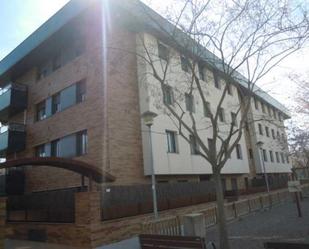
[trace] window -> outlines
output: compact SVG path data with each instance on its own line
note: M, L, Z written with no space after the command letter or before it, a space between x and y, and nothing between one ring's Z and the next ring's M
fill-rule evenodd
M263 131L262 126L261 124L258 124L259 134L262 135L263 135Z
M160 42L158 42L158 54L159 58L163 60L168 61L169 53L168 47Z
M87 153L88 141L88 139L87 130L83 130L85 131L81 131L76 134L77 139L76 140L76 155L78 156L83 155Z
M265 126L266 137L267 136L268 138L270 134L269 133L269 127Z
M262 102L261 101L262 112L265 113L265 104Z
M242 153L241 146L242 145L238 144L237 143L236 148L237 159L242 159Z
M290 156L286 155L286 161L289 165L290 161L289 163L289 157Z
M61 110L63 110L75 104L76 104L76 84L74 84L62 90L60 93Z
M51 144L51 156L55 157L60 156L60 152L59 139L52 141Z
M199 75L199 79L203 80L204 82L206 77L205 76L204 67L200 62L198 65Z
M52 65L53 71L55 71L61 67L61 54L59 51L58 54L54 57L52 63L54 64Z
M86 96L86 82L87 81L83 80L79 82L70 86L55 94L51 97L41 102L37 105L37 109L36 120L39 121L44 119L71 106L84 101Z
M86 95L86 84L85 80L83 80L79 82L76 85L76 103L79 103L85 101Z
M177 145L176 136L176 132L172 131L168 131L167 129L166 133L167 137L168 153L177 153Z
M190 112L195 112L194 100L194 96L191 94L186 93L185 96L186 110Z
M42 79L46 77L50 74L52 73L52 62L50 61L48 61L43 64L38 66L38 74L37 76L38 80Z
M269 106L267 106L268 110L268 113L270 117L272 116L271 107Z
M282 141L285 141L285 135L282 133L281 135Z
M266 163L268 161L267 156L266 150L265 149L261 150L263 151L263 159Z
M285 154L281 152L280 155L281 153L281 162L284 163L285 163L284 155Z
M251 148L249 150L249 155L250 159L253 159L253 152Z
M85 40L81 39L79 39L75 41L75 56L77 57L84 53L84 52L86 49L86 44Z
M277 163L280 163L280 159L279 154L278 152L275 152L276 158Z
M280 140L280 134L278 130L277 133L277 139Z
M60 111L61 110L60 101L60 95L59 93L52 96L52 114L54 114Z
M257 98L255 96L254 101L255 109L258 110L259 110L259 107Z
M214 82L215 87L219 89L221 89L220 80L219 82L219 77L216 72L213 72Z
M189 140L190 138L190 142L191 154L195 155L198 154L199 154L199 146L197 142L196 143L196 138L194 136L190 135Z
M275 137L275 133L274 129L271 129L272 137L273 139L277 138Z
M208 141L208 149L211 150L214 145L213 141L214 140L209 138L207 141Z
M55 140L50 143L48 143L38 146L35 148L36 156L43 157L49 156L56 157L63 157L68 158L83 155L87 153L88 141L87 130L84 130L79 132L60 138Z
M229 95L233 95L232 92L232 85L230 83L226 83L227 85L227 92Z
M210 117L211 115L211 110L210 103L208 102L206 102L204 106L204 116L206 117Z
M172 87L168 85L164 85L163 90L163 100L164 104L168 105L172 105L174 101L173 92Z
M225 120L225 115L224 110L225 109L221 108L219 110L219 120L222 122L226 121Z
M46 157L45 145L43 144L44 145L40 145L35 148L35 153L36 157Z
M43 101L39 103L39 105L38 103L36 108L37 110L37 115L36 113L37 121L38 121L42 120L46 118L46 103L47 102Z
M276 120L277 118L277 113L275 109L273 109L273 115Z
M280 121L282 121L282 117L281 113L278 114L279 120Z
M270 157L270 161L273 162L274 162L273 151L269 151Z
M189 72L190 67L190 63L189 59L183 56L181 56L181 67L183 71L188 72Z
M232 124L233 126L237 126L237 117L236 113L231 112L231 116Z

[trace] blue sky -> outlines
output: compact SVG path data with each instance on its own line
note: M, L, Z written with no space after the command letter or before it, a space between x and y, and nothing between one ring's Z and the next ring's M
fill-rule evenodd
M69 1L67 0L0 0L0 60L12 50L36 29L50 17L66 3Z

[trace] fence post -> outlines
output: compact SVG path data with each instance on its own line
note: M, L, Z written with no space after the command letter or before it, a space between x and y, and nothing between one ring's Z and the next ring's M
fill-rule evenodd
M234 217L237 218L237 211L235 202L233 202L233 206L232 204L234 211Z
M6 226L5 228L6 222L6 198L2 198L4 197L0 198L0 249L4 249L4 245L6 233Z
M261 196L258 198L260 199L261 209L265 208L264 207L263 202L263 197Z

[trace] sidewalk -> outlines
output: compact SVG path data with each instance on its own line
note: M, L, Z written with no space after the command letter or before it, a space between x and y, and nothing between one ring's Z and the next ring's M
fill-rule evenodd
M309 243L309 199L305 198L301 204L303 213L303 217L299 218L297 214L296 204L294 202L290 202L283 205L276 206L270 209L257 212L233 221L228 224L229 237L231 245L231 249L264 249L263 242L280 241L305 243ZM208 229L206 239L208 241L218 241L218 232L216 226Z

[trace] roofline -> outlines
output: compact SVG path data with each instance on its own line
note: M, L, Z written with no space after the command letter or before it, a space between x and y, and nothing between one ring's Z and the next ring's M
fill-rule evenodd
M6 75L12 67L13 67L21 60L41 44L72 19L84 10L92 3L99 0L71 0L61 9L47 21L42 25L12 51L3 59L0 62L0 79ZM113 1L121 7L126 7L128 11L140 21L147 21L145 23L158 30L158 26L153 24L147 15L141 16L142 11L132 10L132 7L142 8L147 11L149 15L163 23L165 28L168 30L172 30L175 26L152 9L139 0L133 1ZM256 86L254 93L269 104L281 111L287 118L291 117L288 109L278 101L260 88ZM222 62L219 58L204 47L198 44L198 49L203 51L204 60L210 64L210 57L214 61L213 66L220 70L219 66L217 62ZM247 80L244 76L237 72L236 75L238 83L246 88ZM191 38L182 32L183 31L178 30L183 35L190 39Z
M7 74L12 67L13 67L21 60L30 53L41 44L50 37L72 19L84 10L89 5L89 1L95 1L93 0L88 0L87 2L82 0L74 0L70 1L55 14L43 24L22 42L13 50L5 57L0 61L0 78Z

